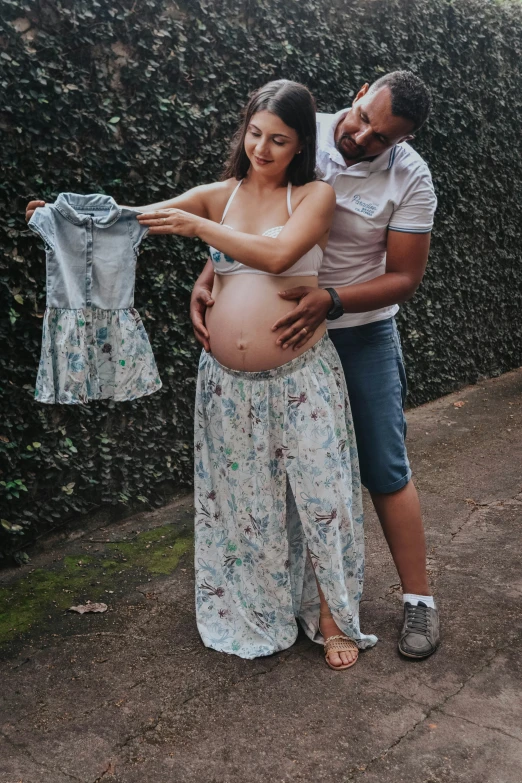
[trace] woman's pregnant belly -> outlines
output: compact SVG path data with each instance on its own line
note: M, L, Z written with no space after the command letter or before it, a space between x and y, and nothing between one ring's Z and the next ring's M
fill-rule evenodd
M305 345L296 350L291 346L284 350L275 343L283 329L273 332L272 327L277 320L295 308L298 302L282 300L277 293L295 286L317 286L317 276L292 277L251 274L247 273L227 276L215 275L213 294L215 304L206 312L206 325L209 332L211 351L217 361L228 368L252 372L274 368L283 365L305 352L323 336L326 330L326 322L320 325Z

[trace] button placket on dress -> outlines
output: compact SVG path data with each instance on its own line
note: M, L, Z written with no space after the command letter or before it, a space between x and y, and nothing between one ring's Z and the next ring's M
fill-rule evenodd
M93 234L94 222L93 218L89 218L86 229L87 236L86 249L86 266L85 289L86 308L85 311L85 335L89 368L89 377L88 382L90 386L89 396L99 393L99 378L96 358L95 333L93 322L92 295L93 248Z

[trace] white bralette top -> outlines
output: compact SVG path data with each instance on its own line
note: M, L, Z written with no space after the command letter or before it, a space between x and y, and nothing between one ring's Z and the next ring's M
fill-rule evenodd
M215 273L221 275L242 274L246 273L263 275L278 276L261 270L255 269L237 261L213 247L209 247L209 251ZM320 246L316 244L287 270L282 275L287 276L317 276L323 257L323 251ZM234 189L225 207L220 224L234 231L233 227L224 223L225 217L236 194L243 181L241 179ZM281 225L266 230L261 236L276 238L285 226ZM287 189L287 208L290 217L292 215L291 198L292 185L289 181Z

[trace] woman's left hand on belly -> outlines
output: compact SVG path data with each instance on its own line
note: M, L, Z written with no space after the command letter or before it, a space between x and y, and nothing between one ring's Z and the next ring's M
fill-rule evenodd
M152 212L139 214L137 218L140 224L150 227L149 234L173 234L188 237L194 237L198 235L198 228L201 222L201 217L179 209L168 209Z
M273 331L282 330L277 338L276 343L284 349L291 346L296 350L304 345L311 338L318 326L325 321L327 313L332 305L332 299L327 291L313 287L299 286L278 293L284 300L298 300L298 305L286 315L279 319L272 328Z

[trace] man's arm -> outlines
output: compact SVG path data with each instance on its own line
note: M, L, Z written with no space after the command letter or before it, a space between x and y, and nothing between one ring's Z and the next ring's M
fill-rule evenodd
M412 297L419 286L425 272L432 233L420 234L412 234L389 230L387 237L386 273L365 283L338 288L336 290L347 313L365 312L405 302Z
M385 274L363 283L336 288L346 313L366 312L404 302L411 298L420 284L426 268L431 238L431 233L420 234L389 230L387 237L387 253ZM298 348L305 344L325 317L332 304L331 296L325 290L303 287L298 287L279 294L287 300L299 300L297 307L274 324L273 331L282 330L275 342L280 345ZM303 336L302 332L304 326L308 332Z

